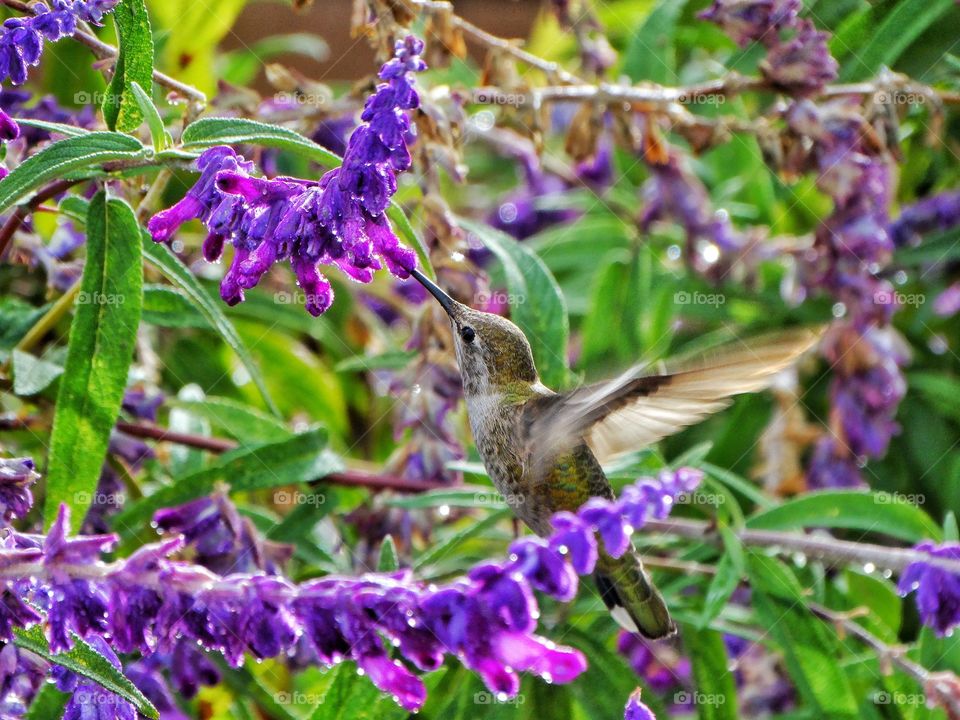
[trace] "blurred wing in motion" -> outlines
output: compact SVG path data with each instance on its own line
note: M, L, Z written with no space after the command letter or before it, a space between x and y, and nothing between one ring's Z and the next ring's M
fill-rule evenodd
M729 346L699 361L681 363L665 373L643 376L639 367L613 380L585 386L569 392L547 396L528 402L524 417L528 446L532 452L532 468L546 467L557 453L584 439L602 464L622 452L642 448L697 422L729 405L734 395L758 391L768 387L775 375L790 365L819 339L819 331L806 329L764 336Z

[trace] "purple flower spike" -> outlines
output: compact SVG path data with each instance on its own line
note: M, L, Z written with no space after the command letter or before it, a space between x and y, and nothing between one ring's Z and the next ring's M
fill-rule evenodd
M960 281L953 284L945 290L934 300L933 309L936 314L942 317L949 317L960 312Z
M568 556L575 571L580 575L585 575L593 572L597 559L597 545L593 530L588 523L571 513L561 512L554 515L552 525L555 530L550 540L550 547Z
M641 692L639 688L631 694L626 706L624 716L624 720L657 720L652 711L641 701Z
M889 226L889 232L895 245L899 247L918 243L923 235L931 232L949 230L960 224L960 189L933 196L904 208L899 217Z
M267 179L252 176L253 166L225 147L209 149L196 162L202 176L179 203L153 217L147 225L155 241L168 241L186 220L202 219L209 233L202 250L208 261L220 259L225 241L235 246L233 259L221 283L221 298L231 306L244 300L244 291L257 285L274 263L289 260L303 294L306 311L316 316L328 310L334 299L332 287L318 266L333 265L358 282L369 283L384 264L391 273L404 280L416 263L415 253L400 243L384 215L397 188L396 174L411 166L406 141L411 129L407 111L420 105L411 74L426 68L419 56L423 43L410 36L396 45L395 57L383 66L380 76L383 81L365 105L360 124L349 138L341 167L328 171L318 182L286 177Z
M39 476L35 471L35 466L31 458L0 458L0 518L5 522L24 517L33 505L33 498L29 488Z
M17 86L27 80L28 67L37 65L42 54L44 40L54 42L76 33L78 21L100 24L104 14L112 10L119 0L53 0L53 9L43 2L38 2L33 6L34 16L7 19L0 28L0 82L9 80Z
M603 542L605 551L614 558L618 558L626 552L630 544L629 526L625 527L622 514L619 508L605 500L597 498L590 501L580 510L579 514L582 519L596 528Z
M699 19L715 23L740 46L744 47L752 41L758 41L768 44L774 42L780 29L791 26L796 20L801 7L801 0L715 0L710 7L698 14Z
M802 20L797 23L797 32L791 39L776 43L770 50L767 57L761 65L763 75L776 86L801 95L811 95L817 93L828 83L836 79L838 68L836 60L830 55L827 44L828 34L817 31L811 22Z
M898 586L901 595L905 596L914 591L917 593L916 601L922 622L935 630L938 636L943 637L951 633L953 628L960 623L960 576L939 567L923 562L916 562L909 565L902 574ZM935 545L931 542L923 542L916 546L916 550L928 553L931 557L955 560L960 560L960 545L956 544Z

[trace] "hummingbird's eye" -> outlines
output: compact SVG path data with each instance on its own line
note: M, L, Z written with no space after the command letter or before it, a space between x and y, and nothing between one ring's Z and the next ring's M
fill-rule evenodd
M468 344L472 343L475 338L475 332L473 328L469 326L466 326L461 329L460 334L463 341Z

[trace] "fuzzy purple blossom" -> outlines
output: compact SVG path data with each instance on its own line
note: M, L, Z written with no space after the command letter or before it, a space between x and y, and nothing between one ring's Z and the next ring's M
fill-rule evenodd
M39 476L36 472L33 460L29 458L0 458L0 520L8 524L12 519L23 517L29 510L33 502L30 486L34 483Z
M933 304L933 309L936 314L942 317L949 317L960 312L960 282L954 283L938 295Z
M9 601L1 604L6 640L13 628L43 622L53 651L71 647L73 633L88 639L108 636L117 652L175 653L186 644L223 654L232 665L239 665L247 654L257 658L305 652L324 665L351 660L383 691L392 694L405 709L416 710L425 700L425 686L415 672L436 670L450 654L479 674L492 692L512 695L519 689L519 673L528 672L556 683L568 683L584 671L586 661L577 650L556 645L535 633L539 610L534 590L568 601L576 594L579 574L592 572L596 557L597 534L618 536L610 527L618 515L624 535L642 527L648 517L661 517L679 493L694 486L700 474L687 470L641 481L618 500L591 504L589 512L559 514L556 534L549 538L523 537L512 544L507 560L485 563L440 588L415 581L409 571L353 577L327 576L296 585L281 577L255 572L220 575L197 565L170 558L185 546L182 536L143 547L127 558L106 565L100 555L115 545L114 535L69 537L69 514L63 506L47 537L8 533L0 549L0 575ZM193 546L222 545L222 527L209 523L188 530ZM29 599L46 617L22 604ZM589 519L602 516L602 528ZM185 515L176 522L189 528Z
M79 21L100 24L104 14L111 11L118 0L52 0L51 4L37 2L32 7L35 16L10 18L0 26L0 83L8 81L15 85L23 84L27 80L28 68L38 64L43 51L44 41L54 42L75 34ZM0 109L0 140L8 141L18 138L19 129L15 121Z
M740 46L744 47L754 40L768 44L774 42L780 29L791 26L796 20L802 5L800 0L714 0L711 6L696 16L700 19L715 23Z
M654 713L641 700L641 692L638 688L631 695L625 708L624 716L624 720L656 720Z
M949 230L960 225L960 191L954 190L935 195L903 208L898 218L890 224L889 233L895 245L899 247L916 244L922 235L932 232Z
M898 586L899 593L903 596L915 591L917 606L923 623L933 628L940 637L949 635L960 622L960 576L938 566L921 561L910 564L901 575ZM933 558L960 560L960 544L946 544L938 546L931 542L923 542L916 546L915 550L927 553Z
M670 641L648 641L634 634L621 631L618 637L617 649L626 659L633 671L644 680L648 687L658 693L665 693L685 687L691 682L691 665L689 659L679 654Z
M210 263L219 259L227 242L234 244L234 257L221 283L221 297L231 306L243 300L245 290L254 287L275 262L289 260L304 295L306 309L315 316L324 313L333 301L333 287L317 266L335 265L351 279L368 284L384 265L395 277L406 278L417 260L414 252L399 242L384 214L397 187L396 174L409 168L411 160L406 141L411 128L407 112L420 106L412 75L426 68L419 56L424 44L411 36L397 43L395 57L381 68L379 89L367 101L360 119L364 122L352 132L341 167L328 171L318 182L286 177L271 179L253 177L253 165L225 146L206 151L196 162L201 178L178 204L154 216L147 225L155 241L167 241L186 221L201 218L209 233L203 247L203 255Z

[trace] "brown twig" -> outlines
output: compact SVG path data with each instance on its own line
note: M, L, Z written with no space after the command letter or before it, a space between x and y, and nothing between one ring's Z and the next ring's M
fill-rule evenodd
M132 436L177 444L217 453L227 452L238 447L237 443L227 439L177 432L157 425L119 421L116 426L119 431ZM421 492L448 487L442 484L418 481L412 481L398 477L365 472L357 470L347 470L342 472L332 473L316 480L347 486L364 487L374 491L389 490L411 493Z
M808 558L836 566L863 565L871 564L878 569L886 569L900 573L910 564L918 562L934 565L954 574L960 574L960 561L934 557L930 554L908 548L890 547L867 543L845 541L832 537L820 537L798 533L747 529L734 530L739 540L746 546L773 549L785 553L798 553ZM649 520L643 530L718 544L723 541L708 522L683 519Z
M205 105L207 101L206 95L198 89L177 80L155 69L152 75L156 82L191 99L195 103ZM117 48L102 41L94 35L79 29L71 36L76 40L91 49L99 59L115 58L118 54ZM20 0L0 0L1 4L26 14L33 15L34 11L30 5Z
M0 262L4 258L13 236L22 225L28 216L42 203L61 194L74 185L84 180L59 180L42 189L29 201L17 207L13 213L6 221L0 230Z

